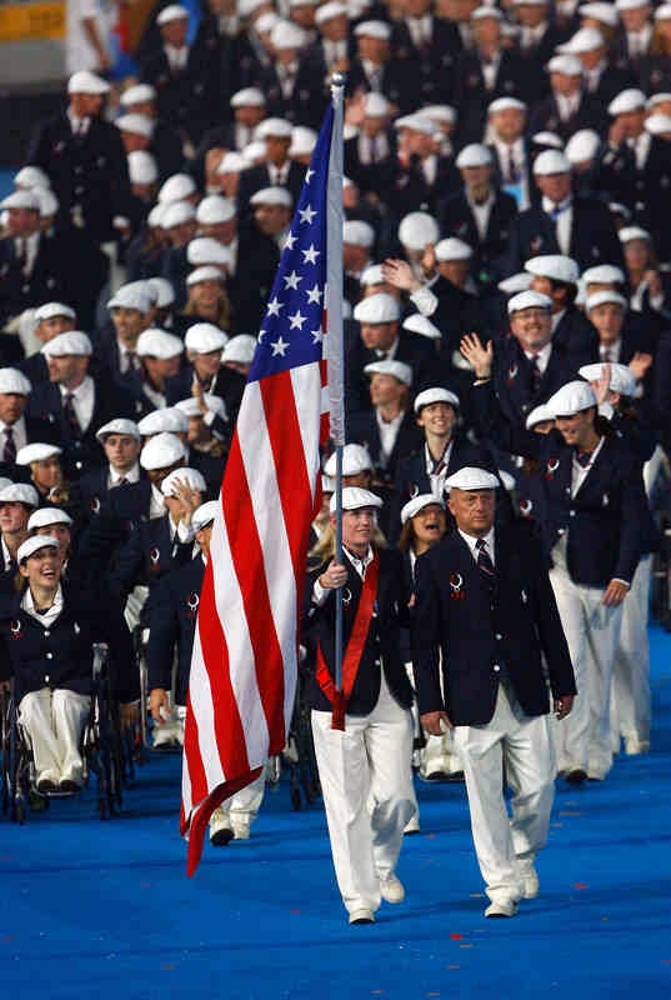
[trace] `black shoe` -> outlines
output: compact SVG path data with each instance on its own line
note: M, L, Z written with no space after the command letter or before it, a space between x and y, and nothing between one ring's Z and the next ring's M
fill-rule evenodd
M40 794L45 795L52 793L58 790L58 785L53 781L49 779L41 779L37 784L37 789Z
M465 783L465 776L463 771L456 771L450 773L447 778L448 783Z
M424 776L420 775L422 780L433 783L447 783L452 779L449 773L442 771L434 771Z
M59 792L70 793L77 793L81 791L81 786L76 782L72 780L68 779L64 779L59 782L58 788Z
M222 828L213 833L210 838L210 843L216 847L223 847L228 845L234 838L234 833L232 829L228 828Z
M571 785L582 785L587 779L587 772L580 768L572 768L564 773L564 780Z

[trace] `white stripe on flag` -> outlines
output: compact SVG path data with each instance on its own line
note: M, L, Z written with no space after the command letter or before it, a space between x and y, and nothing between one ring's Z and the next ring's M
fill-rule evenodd
M319 435L320 427L318 415L325 411L322 408L323 392L320 373L318 365L307 365L291 370L291 377L304 453L306 458L307 471L311 486L313 504L315 496L318 476L320 472L319 453Z

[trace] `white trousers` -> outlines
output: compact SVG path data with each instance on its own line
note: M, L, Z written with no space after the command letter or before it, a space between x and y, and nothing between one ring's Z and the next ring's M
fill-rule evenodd
M312 710L312 725L315 749L337 882L346 908L350 913L362 908L377 910L380 904L380 881L389 877L394 871L402 843L404 827L413 815L415 799L411 772L412 726L410 711L400 707L390 693L383 674L380 695L373 711L367 716L346 715L345 732L331 729L331 712Z
M597 778L604 778L612 766L612 751L610 731L610 700L614 657L618 642L622 615L622 605L606 607L602 604L603 590L574 583L562 567L556 565L550 572L550 578L567 641L575 675L577 695L570 715L560 723L553 724L557 755L557 767L561 771L579 768Z
M19 721L26 731L32 746L37 779L49 780L57 783L61 780L70 780L80 783L83 776L83 763L80 751L80 742L83 728L89 713L91 700L89 696L79 694L67 689L54 689L45 688L24 695L19 705Z
M464 768L474 846L487 894L492 901L517 900L521 896L523 879L546 842L554 797L555 757L547 716L528 718L500 683L493 719L485 726L457 726L454 730L454 743ZM513 817L509 817L503 790L504 764L507 782L513 793L511 804Z
M639 743L649 743L651 723L650 661L647 626L652 565L652 554L641 559L633 579L631 588L625 598L618 646L615 654L611 703L611 723L614 749L619 749L620 737L629 738Z

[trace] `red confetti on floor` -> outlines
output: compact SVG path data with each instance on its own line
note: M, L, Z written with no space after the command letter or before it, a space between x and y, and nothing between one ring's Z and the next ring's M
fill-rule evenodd
M461 940L463 939L463 935L459 933L452 933L448 936L453 940Z
M573 887L576 889L581 890L589 888L589 885L584 883L578 882L580 883L575 883Z
M288 912L293 915L300 915L302 911L299 909L292 909Z

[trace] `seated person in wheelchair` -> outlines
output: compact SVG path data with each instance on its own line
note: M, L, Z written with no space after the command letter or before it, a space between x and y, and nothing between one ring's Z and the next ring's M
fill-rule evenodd
M37 534L23 542L17 553L19 591L3 601L0 611L0 628L6 639L10 670L15 680L19 722L27 734L33 753L38 791L46 793L57 790L75 792L83 786L84 768L80 747L81 735L91 706L93 643L108 642L112 663L129 672L131 661L129 636L119 632L118 622L111 623L106 615L106 608L91 588L77 590L62 582L63 554L55 537ZM128 723L137 709L133 702L137 695L132 676L113 676L111 671L113 695L121 701L121 723Z

